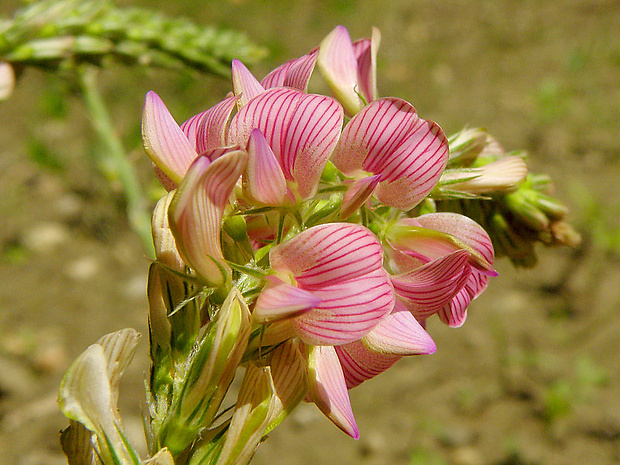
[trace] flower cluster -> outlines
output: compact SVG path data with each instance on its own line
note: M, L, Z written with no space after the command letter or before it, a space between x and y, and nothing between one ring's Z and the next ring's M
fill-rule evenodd
M380 36L376 29L369 38L352 42L345 27L336 27L315 50L275 69L259 82L239 60L232 63L232 93L219 103L178 125L156 93L147 94L143 115L143 142L157 174L168 194L160 200L152 218L157 259L149 274L150 332L153 367L149 383L151 451L167 447L175 458L196 450L196 463L245 463L262 438L301 400L313 401L326 416L351 437L359 436L347 391L387 369L403 356L433 353L437 347L425 329L425 321L436 313L441 321L455 328L465 323L468 304L484 290L490 277L495 275L493 245L484 229L467 217L455 213L421 212L419 207L438 184L450 159L447 137L436 123L420 118L411 103L398 98L378 98L376 87L376 57ZM231 417L218 425L218 412L238 366L246 366L245 378ZM308 84L316 65L331 89L333 97L308 93Z

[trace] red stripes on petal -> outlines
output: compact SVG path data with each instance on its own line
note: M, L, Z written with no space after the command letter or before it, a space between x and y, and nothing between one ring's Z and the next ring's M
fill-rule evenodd
M259 129L263 134L280 165L287 180L296 181L299 196L304 199L313 195L323 169L338 139L343 117L343 111L339 104L331 98L312 94L305 94L296 90L287 88L270 89L253 99L236 114L231 123L228 140L229 144L245 144L252 130Z
M296 278L300 286L307 288L319 287L325 284L335 284L339 282L357 277L381 268L383 258L381 245L371 231L362 226L348 223L330 223L310 228L289 240L273 248L270 253L270 262L273 269L290 271Z
M282 148L282 161L286 171L292 172L292 177L297 183L297 192L300 198L305 199L312 197L315 193L321 174L335 147L339 138L344 114L341 106L335 100L328 97L310 94L304 96L291 119Z
M361 341L357 341L352 343L341 346L335 347L342 369L348 390L355 387L367 380L385 371L396 363L402 357L398 355L389 355L377 353L370 350L361 343Z
M395 292L401 297L406 299L407 307L419 318L427 318L449 303L452 299L463 287L469 278L472 269L466 264L470 254L464 250L459 250L449 255L432 261L418 268L406 273L391 277Z
M226 146L226 135L228 123L235 105L239 98L235 96L231 96L223 100L209 109L203 112L196 133L196 148L199 153L221 147Z
M311 398L320 410L337 426L347 434L356 439L359 438L359 431L354 418L342 369L337 355L333 347L328 346L308 347L309 386Z
M389 205L408 210L421 201L433 188L439 179L446 165L448 157L448 146L446 137L437 124L420 119L412 106L404 100L393 98L384 98L371 103L356 115L345 128L331 159L341 171L348 175L352 175L362 170L381 175L382 181L377 188L376 195L378 199Z
M309 53L297 59L291 60L278 67L268 74L261 82L262 86L266 89L276 87L290 87L306 93L309 81L316 62L318 48Z
M388 281L385 271L381 269L363 276L335 285L313 290L313 294L323 301L311 311L302 315L295 320L300 338L306 343L322 345L338 345L354 341L362 337L370 331L387 315L392 311L394 304L394 296L392 287Z
M178 189L169 208L170 225L183 259L194 269L203 276L209 285L217 286L223 284L230 276L230 269L224 260L220 243L220 231L223 214L237 181L245 167L247 154L239 150L232 150L227 154L222 156L212 162L205 156L198 157L189 169Z
M492 266L494 259L494 252L491 239L485 230L473 220L463 215L447 212L422 215L416 219L417 224L425 228L433 229L439 231L455 236L476 251L485 259L488 264L488 269Z

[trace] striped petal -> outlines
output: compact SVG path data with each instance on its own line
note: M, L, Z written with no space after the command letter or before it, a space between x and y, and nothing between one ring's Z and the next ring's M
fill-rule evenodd
M492 268L493 258L493 249L489 238L485 231L471 219L455 213L434 213L415 218L408 218L402 219L390 228L387 235L390 246L404 254L420 259L424 262L450 254L458 250L466 250L470 253L469 264L481 272L491 276L496 276L497 272Z
M414 221L408 220L404 220L404 222L413 224L414 222L421 227L435 230L452 236L456 238L467 246L472 253L474 260L473 265L481 271L486 273L490 276L498 275L492 267L494 260L494 252L492 242L486 231L477 223L468 217L456 213L446 212L441 213L431 213L417 217Z
M287 185L281 168L274 154L260 130L256 129L252 131L248 141L247 150L249 156L247 170L244 176L244 188L249 194L251 198L259 203L266 205L282 205L287 193Z
M308 363L308 370L309 392L313 401L326 417L347 434L355 439L359 439L359 431L355 421L349 398L342 368L334 348L330 346L309 346L307 355Z
M248 102L232 119L228 139L228 144L245 144L253 129L260 129L281 166L286 179L290 181L300 198L306 199L314 195L322 172L339 137L343 116L342 107L331 98L312 94L305 94L297 90L285 88L275 88L266 91Z
M359 96L358 64L347 28L338 25L320 44L317 62L322 74L335 96L342 103L348 115L353 115L362 109L365 103Z
M383 354L369 350L360 340L353 343L335 347L342 369L346 383L347 389L351 389L387 370L403 357L399 355Z
M234 95L240 97L239 102L239 106L241 107L245 105L253 98L265 91L265 89L247 68L242 62L236 59L233 59L232 64L232 83Z
M451 302L438 311L437 313L441 321L451 327L459 327L463 325L467 316L467 308L471 301L471 297L464 287L451 301Z
M224 209L228 203L237 181L245 167L247 154L240 150L231 150L228 154L221 156L211 163L208 156L201 156L192 164L178 190L169 208L170 225L183 259L205 279L209 286L220 286L230 279L231 270L224 260L220 243L220 230Z
M265 288L261 292L256 302L253 312L253 319L261 324L298 316L316 307L321 303L321 299L317 296L309 292L282 281L276 278L272 278Z
M144 149L151 160L164 176L177 185L179 184L191 164L198 155L193 146L176 122L159 96L155 92L149 91L146 96L142 119L142 134Z
M471 273L471 269L468 264L469 253L465 250L458 250L444 257L439 258L409 272L391 277L392 284L397 295L405 299L407 307L419 319L426 319L451 302L455 295L463 288Z
M315 65L317 57L318 49L316 49L297 59L288 61L271 72L259 83L266 89L276 87L288 87L299 90L303 92L307 92L308 83Z
M438 315L441 321L452 327L459 327L465 322L467 315L467 307L475 298L483 292L487 285L490 277L476 270L473 270L464 287L454 297L451 302L438 311Z
M270 364L276 395L276 412L275 416L267 429L267 433L278 425L304 398L308 391L308 384L306 368L307 363L300 351L299 342L296 340L287 340L274 349L271 354Z
M448 144L445 136L437 124L419 118L414 108L406 101L394 98L386 98L374 101L352 118L343 131L339 142L332 157L334 163L344 174L353 175L365 172L381 175L381 180L375 193L376 197L385 204L406 210L413 208L433 189L440 177L447 163L448 157Z
M193 144L197 152L200 154L218 147L222 147L226 145L226 134L228 122L236 103L240 98L236 96L232 96L223 100L205 111L194 116L182 124L181 128Z
M384 318L392 311L394 304L394 293L386 273L382 268L359 277L335 284L312 290L312 294L322 300L314 309L294 319L298 335L305 343L317 345L338 345L348 343L361 338L373 329Z
M382 354L406 356L413 355L430 354L436 352L436 345L430 336L411 313L407 309L401 301L397 300L394 310L391 314L382 321L369 333L361 340L368 349L373 352Z
M348 185L347 190L343 196L340 214L340 219L346 219L358 209L372 194L380 179L380 175L375 175L373 176L367 176L347 183Z
M344 281L360 277L377 270L381 269L383 257L381 245L371 231L362 226L348 223L331 223L312 227L306 230L289 240L272 248L270 252L270 263L272 268L278 271L288 271L294 276L300 286L306 289L319 288L326 284L335 285Z

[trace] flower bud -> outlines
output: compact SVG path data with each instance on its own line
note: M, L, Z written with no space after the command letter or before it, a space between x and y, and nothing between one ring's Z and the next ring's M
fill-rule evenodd
M483 129L477 128L466 128L455 134L449 138L449 148L450 152L449 159L449 167L457 166L461 167L470 165L484 149L487 143L487 133Z
M515 190L519 184L523 182L527 175L527 167L523 159L517 156L509 156L492 162L479 167L463 170L448 170L444 172L440 180L440 184L448 184L450 190L477 195L495 193L501 193Z
M160 444L169 448L176 457L193 441L200 430L212 424L213 420L232 381L247 345L251 328L250 313L239 291L233 287L217 314L207 327L204 335L190 361L187 370L176 394L168 416L159 433Z
M137 331L126 329L105 336L87 349L74 361L62 380L58 397L60 408L64 415L72 420L71 425L62 432L61 439L63 449L69 458L99 456L104 463L140 464L139 459L123 432L117 406L118 394L118 383L123 372L133 357L139 337Z

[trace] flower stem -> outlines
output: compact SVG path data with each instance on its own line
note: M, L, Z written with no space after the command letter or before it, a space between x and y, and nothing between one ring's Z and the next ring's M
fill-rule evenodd
M150 217L147 207L147 202L138 180L134 169L127 157L121 142L113 126L110 115L102 98L97 86L97 69L89 67L83 67L77 70L79 88L87 109L91 117L91 124L104 148L100 156L105 158L106 164L112 166L115 174L122 186L123 193L126 203L126 212L131 227L139 236L149 257L155 257L151 234Z

